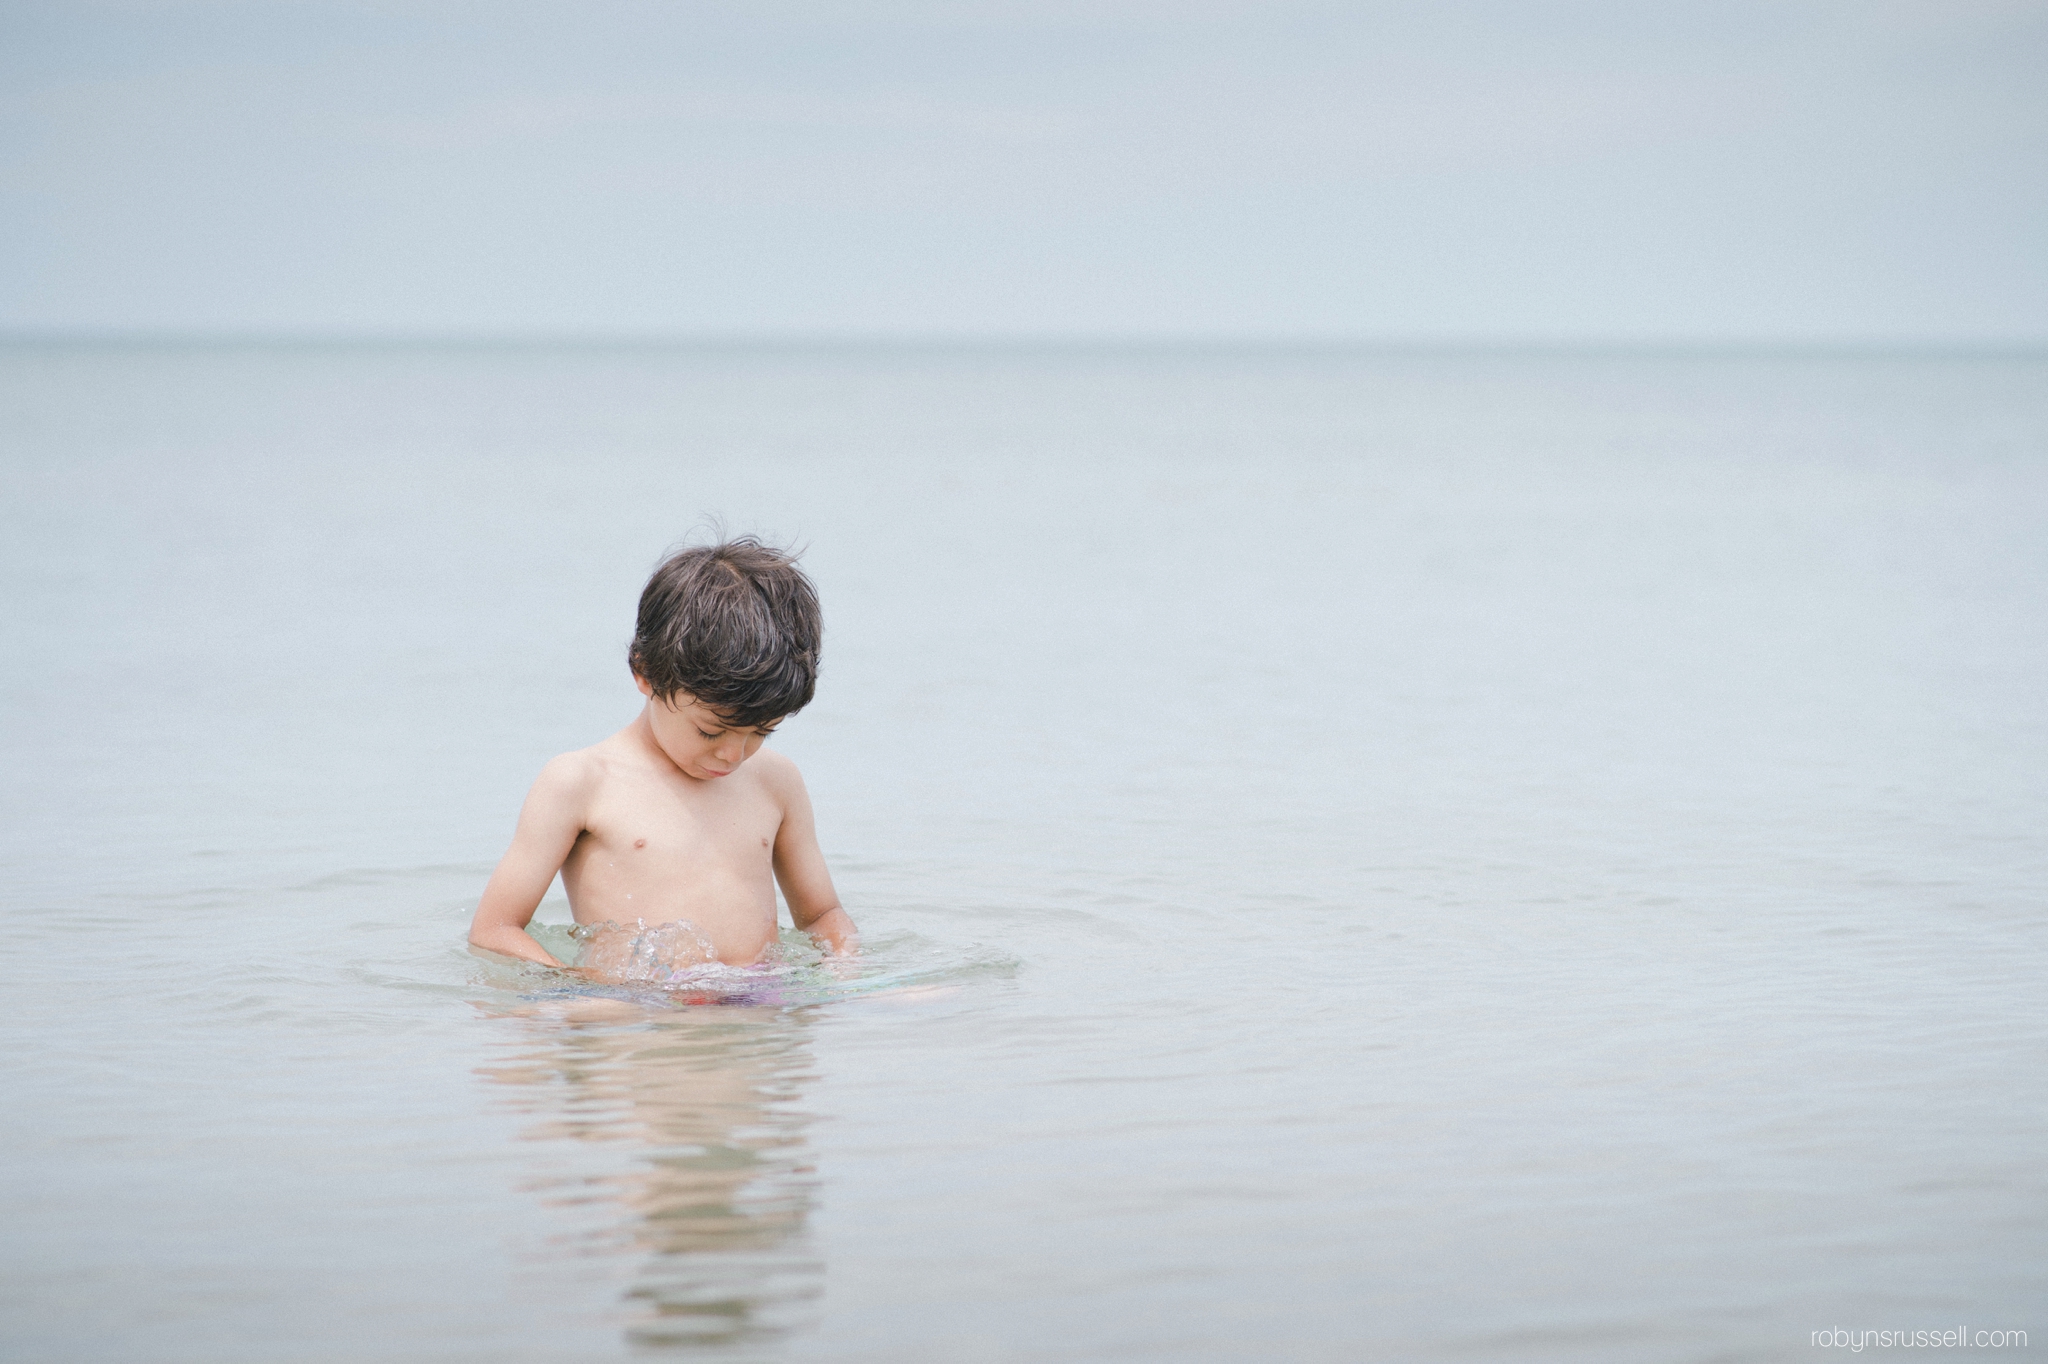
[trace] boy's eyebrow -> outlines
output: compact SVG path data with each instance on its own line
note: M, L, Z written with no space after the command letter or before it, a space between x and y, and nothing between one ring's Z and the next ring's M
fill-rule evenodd
M773 734L783 721L779 719L772 723L767 723L751 726L740 726L722 717L714 717L713 726L721 732L737 728L744 728L751 729L765 736Z

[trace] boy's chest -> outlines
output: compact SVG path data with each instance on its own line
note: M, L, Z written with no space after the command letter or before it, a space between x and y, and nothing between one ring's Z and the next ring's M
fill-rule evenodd
M701 868L707 857L722 863L766 867L781 818L779 806L758 782L736 781L735 777L685 788L662 782L632 783L606 793L591 812L588 832L608 853L648 870L685 865Z

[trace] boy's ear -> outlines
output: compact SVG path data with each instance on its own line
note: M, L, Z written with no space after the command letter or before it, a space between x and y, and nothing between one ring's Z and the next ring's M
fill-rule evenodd
M651 683L635 671L633 675L637 686L642 695L651 699L653 692Z

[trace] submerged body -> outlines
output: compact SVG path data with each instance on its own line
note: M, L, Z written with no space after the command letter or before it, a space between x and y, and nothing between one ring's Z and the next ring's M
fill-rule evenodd
M688 923L708 957L732 966L756 962L776 939L776 885L780 883L794 923L836 952L850 947L854 928L838 902L816 838L810 803L794 762L760 746L774 727L736 728L684 695L661 699L641 680L648 704L632 724L597 745L555 758L543 769L521 812L513 843L485 889L469 938L477 946L547 964L561 964L524 930L558 870L579 925ZM592 945L598 963L605 958L602 934Z

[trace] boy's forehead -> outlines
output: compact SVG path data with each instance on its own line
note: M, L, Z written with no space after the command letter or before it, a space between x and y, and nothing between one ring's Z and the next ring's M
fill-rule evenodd
M707 704L699 702L685 694L679 693L676 699L679 709L685 709L693 713L694 717L726 729L739 728L749 728L765 734L781 723L783 717L775 717L751 726L738 726L731 716Z

